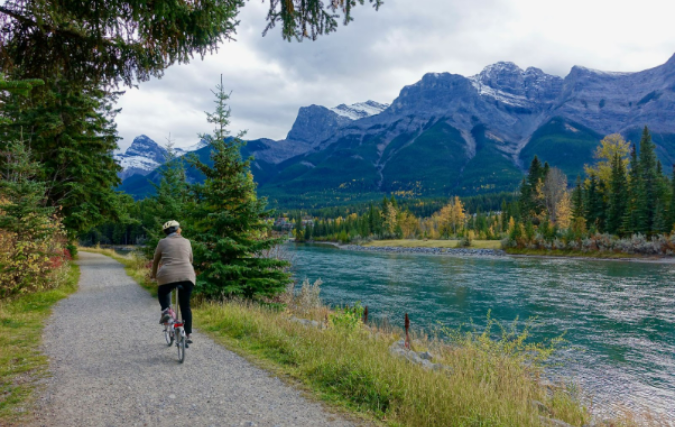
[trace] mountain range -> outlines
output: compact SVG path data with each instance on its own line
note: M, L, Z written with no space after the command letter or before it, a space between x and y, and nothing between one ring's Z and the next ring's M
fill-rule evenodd
M383 193L416 196L470 195L515 190L534 155L563 170L571 181L582 172L584 164L593 162L593 151L606 134L619 133L636 143L645 124L650 128L661 161L667 168L675 164L675 55L664 64L644 71L629 73L604 72L575 65L566 77L550 75L537 68L522 69L510 62L501 62L485 67L481 73L468 77L447 73L428 73L417 83L404 87L391 105L368 102L331 108L315 105L300 108L296 121L284 140L263 139L248 141L243 154L253 156L252 170L261 192L284 206L317 206L380 198ZM148 194L159 173L155 172L127 172L122 189L138 197ZM141 169L127 150L128 171ZM210 147L196 147L196 153L206 159ZM157 148L147 145L146 153L157 153ZM191 179L200 179L192 172Z

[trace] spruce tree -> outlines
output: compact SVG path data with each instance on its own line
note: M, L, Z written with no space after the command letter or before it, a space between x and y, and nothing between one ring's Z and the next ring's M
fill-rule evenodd
M623 163L619 154L615 154L611 161L611 173L609 195L609 205L607 219L607 231L612 234L620 234L622 223L626 210L628 198L628 193L626 171Z
M543 201L539 196L539 189L545 179L547 171L547 166L542 166L537 156L535 155L529 167L528 174L521 184L520 204L520 208L525 220L534 218L544 211L545 206Z
M593 172L589 177L589 181L586 190L584 193L585 198L584 203L584 217L589 227L594 226L597 231L602 231L602 223L603 217L602 212L603 210L602 195L600 186L601 184Z
M116 148L118 139L114 117L117 111L112 106L116 96L108 92L75 85L62 79L47 80L45 85L35 89L28 100L12 93L2 98L2 115L8 119L0 128L0 150L6 149L6 141L22 139L30 141L32 160L41 165L37 178L47 185L48 205L60 207L64 223L71 234L88 229L107 220L118 220L120 214L114 189L120 182L117 174L121 169L111 155Z
M572 220L576 221L585 217L584 199L583 185L580 176L577 176L575 187L572 193Z
M639 181L637 197L637 219L636 230L641 233L648 234L652 232L656 212L657 196L657 160L655 150L655 146L652 141L647 127L645 126L640 144L639 161L640 168Z
M40 167L36 162L31 159L30 152L24 141L15 141L7 144L7 149L1 152L6 161L0 177L0 230L15 233L18 242L28 242L42 240L52 232L51 217L56 210L46 204L46 184L36 179L39 175Z
M628 177L628 186L626 211L622 223L623 233L630 235L639 232L638 223L639 195L641 187L641 181L640 164L638 160L635 144L631 146L630 167Z
M190 223L182 220L188 215L189 207L189 199L184 162L183 158L177 157L172 142L169 137L165 159L165 163L159 170L161 178L159 184L153 184L155 189L155 195L147 200L145 206L146 219L145 224L148 240L146 245L149 256L153 253L158 241L163 238L162 225L169 220L176 220L181 224L183 231L189 233Z
M195 208L192 220L190 237L194 240L194 263L199 273L196 286L197 291L211 297L235 295L253 299L273 296L283 292L290 281L290 275L287 271L289 262L265 256L267 252L283 241L270 236L271 222L266 219L273 214L266 209L266 200L257 197L256 185L250 172L250 159L242 160L240 152L243 142L238 138L230 138L227 129L230 113L227 103L229 96L224 90L221 82L214 91L216 108L214 113L207 113L208 122L216 125L213 134L201 137L211 145L213 166L209 166L193 155L189 161L206 177L204 183L192 186L195 196Z

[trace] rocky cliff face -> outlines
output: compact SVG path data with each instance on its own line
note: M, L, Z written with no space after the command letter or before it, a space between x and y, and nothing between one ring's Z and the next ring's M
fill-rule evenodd
M632 128L648 125L655 132L675 133L675 54L666 64L644 71L632 73L616 73L599 71L577 66L573 67L569 75L565 78L562 92L557 100L557 104L551 113L569 118L603 133L622 132Z

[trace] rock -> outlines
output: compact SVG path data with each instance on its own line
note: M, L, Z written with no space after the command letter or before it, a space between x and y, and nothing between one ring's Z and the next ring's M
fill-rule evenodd
M396 347L404 349L406 348L405 345L405 341L406 340L402 339L392 344L392 347L396 346Z
M410 351L406 353L406 358L412 362L418 364L422 364L423 360L415 352L411 351Z
M423 351L425 352L418 353L420 357L421 358L428 361L432 361L435 357L433 354L428 351Z
M405 349L394 347L390 347L390 349L389 350L392 355L400 357L407 357L407 353L408 353Z

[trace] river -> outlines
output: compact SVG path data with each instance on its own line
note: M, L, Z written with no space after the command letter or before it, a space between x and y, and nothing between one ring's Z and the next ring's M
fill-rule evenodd
M564 334L570 348L557 356L564 359L564 375L579 383L586 394L592 396L594 412L603 415L614 413L620 405L641 411L647 409L675 420L675 265L630 262L500 257L487 258L416 254L350 251L321 245L290 245L296 278L322 279L322 298L327 304L342 305L360 301L369 307L370 316L402 326L404 313L409 314L413 328L426 329L438 323L455 328L472 321L478 326L485 325L489 310L493 318L503 323L510 323L517 317L522 320L535 317L538 325L532 335L536 341Z

